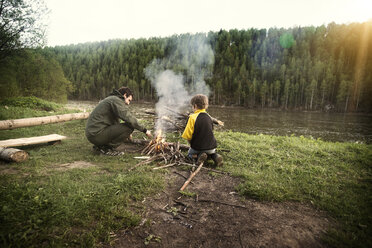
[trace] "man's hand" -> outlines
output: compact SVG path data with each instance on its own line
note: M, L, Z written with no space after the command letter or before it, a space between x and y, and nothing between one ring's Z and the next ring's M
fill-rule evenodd
M153 136L152 135L151 131L149 130L146 131L146 136L151 139L152 139Z

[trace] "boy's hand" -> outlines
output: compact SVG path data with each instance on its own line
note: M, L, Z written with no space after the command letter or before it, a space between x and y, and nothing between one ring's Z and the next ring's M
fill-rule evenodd
M218 125L224 126L224 122L223 122L219 120L217 121Z

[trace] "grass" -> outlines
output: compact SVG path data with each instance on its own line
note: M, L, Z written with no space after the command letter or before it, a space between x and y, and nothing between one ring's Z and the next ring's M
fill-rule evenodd
M85 119L68 122L10 130L0 131L0 139L27 137L57 133L69 137L58 145L38 145L22 148L30 153L30 159L22 164L0 162L0 172L7 169L11 172L0 175L0 247L16 246L27 247L92 247L112 241L112 234L119 230L138 225L144 210L141 205L142 199L162 190L165 184L162 170L154 172L146 166L127 172L137 162L130 153L120 157L98 156L92 154L91 146L84 136ZM220 147L231 152L221 152L225 160L225 165L222 169L242 179L242 183L238 187L239 192L244 196L265 201L298 201L326 211L338 223L335 228L328 230L325 241L330 247L371 247L372 165L372 145L345 143L335 143L301 137L291 137L260 135L251 135L233 132L215 132ZM85 161L95 166L65 170L57 170L58 165L75 162L73 161ZM35 115L34 108L29 108L27 115ZM176 134L168 138L174 140L180 139ZM1 107L0 114L5 110Z
M34 97L18 97L16 98L10 98L0 101L0 120L15 119L23 118L38 117L76 112L76 110L66 109L64 105L51 102Z
M252 135L230 132L217 133L217 138L220 142L222 148L232 150L225 154L226 160L224 170L231 172L236 176L243 178L243 182L238 188L240 193L250 198L269 201L297 201L312 205L319 209L326 210L338 223L337 227L328 231L326 242L332 247L372 247L371 231L372 215L372 145L348 143L335 143L301 137L291 137L260 135Z

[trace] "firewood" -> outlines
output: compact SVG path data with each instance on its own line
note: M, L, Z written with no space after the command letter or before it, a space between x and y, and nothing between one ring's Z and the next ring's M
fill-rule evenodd
M135 139L134 138L131 142L135 144L146 145L150 145L150 142L152 141L147 140ZM185 151L189 150L190 147L188 145L180 144L179 145L179 150L181 150ZM164 142L169 146L173 146L173 147L177 146L177 141L176 143L170 142Z
M18 149L12 148L0 147L0 158L7 161L20 162L22 162L28 159L29 158L29 154L25 151Z
M152 170L156 170L166 168L171 167L177 164L178 163L173 163L172 164L168 164L161 166L152 168L154 169Z

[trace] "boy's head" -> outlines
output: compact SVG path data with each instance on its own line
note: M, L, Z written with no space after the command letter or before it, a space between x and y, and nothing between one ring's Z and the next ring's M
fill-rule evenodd
M198 109L207 109L208 107L208 97L205 95L201 94L197 94L191 98L190 102L192 106L197 108Z

